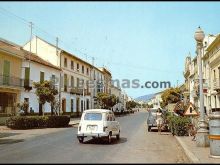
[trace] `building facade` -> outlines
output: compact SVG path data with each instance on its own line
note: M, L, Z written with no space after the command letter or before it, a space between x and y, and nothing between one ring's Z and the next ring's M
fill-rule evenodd
M9 115L15 115L18 111L18 107L17 109L16 103L19 102L20 97L22 88L23 88L23 81L21 78L22 63L24 56L23 52L19 46L13 43L3 39L0 39L0 114L8 116Z

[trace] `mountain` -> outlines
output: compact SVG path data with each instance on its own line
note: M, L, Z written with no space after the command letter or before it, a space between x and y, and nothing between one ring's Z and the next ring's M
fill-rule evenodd
M154 97L156 95L154 94L149 94L147 95L140 96L134 99L137 101L147 101Z

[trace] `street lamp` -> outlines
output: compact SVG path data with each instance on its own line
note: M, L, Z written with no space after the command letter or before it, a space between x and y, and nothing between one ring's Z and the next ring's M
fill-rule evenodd
M208 124L207 124L205 120L204 108L204 104L203 87L203 83L202 66L202 62L201 58L202 53L201 53L203 46L203 41L205 37L205 35L201 28L199 26L195 33L194 37L196 41L197 45L196 48L196 52L198 56L199 74L199 90L200 96L199 94L200 104L200 115L199 122L198 124L199 128L197 132L196 138L196 142L198 147L205 147L209 146L208 134L209 132L207 129Z

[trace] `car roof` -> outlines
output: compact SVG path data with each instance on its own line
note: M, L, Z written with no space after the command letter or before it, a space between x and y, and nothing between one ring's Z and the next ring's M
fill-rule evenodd
M85 110L84 113L91 112L100 112L98 113L103 112L108 113L109 112L113 112L111 110L105 109L87 109L89 110Z

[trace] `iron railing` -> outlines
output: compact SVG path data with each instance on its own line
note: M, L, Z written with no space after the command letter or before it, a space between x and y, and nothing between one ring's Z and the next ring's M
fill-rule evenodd
M18 87L23 87L24 85L24 80L20 78L12 76L2 75L0 75L0 85L3 86Z

